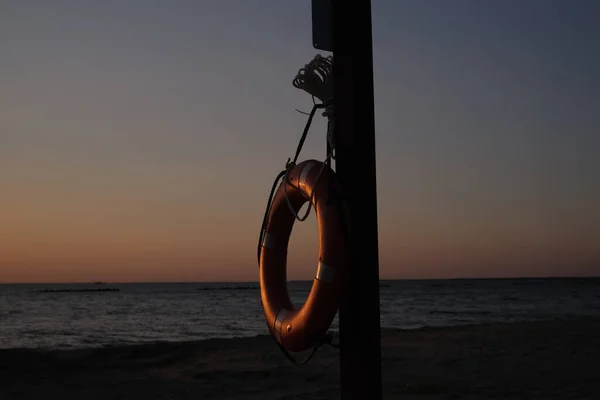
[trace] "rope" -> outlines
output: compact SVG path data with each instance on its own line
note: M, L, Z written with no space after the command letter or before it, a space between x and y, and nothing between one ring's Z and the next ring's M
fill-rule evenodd
M322 104L314 104L299 143L293 160L288 159L284 177L284 193L286 202L290 211L299 222L305 221L310 214L313 204L315 192L315 188L312 190L308 200L308 206L302 218L297 213L289 200L287 183L290 171L296 166L297 160L304 144L315 113L317 109L325 109L322 115L328 117L327 139L328 147L326 158L316 178L315 187L326 167L329 167L331 158L335 158L334 153L333 130L334 126L333 121L332 74L333 56L324 57L318 54L310 62L300 69L293 81L293 86L303 90L310 94L313 98L313 104L315 97L321 100Z
M278 184L280 179L284 176L286 171L281 171L277 176L273 183L267 204L261 227L259 238L257 256L258 262L260 268L260 257L262 245L264 238L265 230L269 214L271 209L273 197Z
M309 354L305 358L301 360L296 359L293 355L289 352L276 340L275 340L279 348L288 360L297 366L301 366L306 364L316 353L318 349L324 345L328 345L334 348L339 349L339 344L333 343L333 336L334 336L332 332L328 332L323 340L311 349Z
M316 178L315 185L309 197L308 202L308 206L304 215L301 218L297 213L291 203L288 196L288 191L287 184L284 185L284 196L289 209L296 219L301 222L305 221L308 217L312 208L314 197L316 190L316 184L320 179L322 173L329 164L328 162L332 156L332 151L327 156L325 161L320 168ZM287 183L288 179L288 175L291 168L286 168L284 177L284 181Z
M321 102L325 103L332 99L333 88L332 81L332 76L333 56L324 57L318 54L310 62L300 69L297 75L292 82L294 87L304 90L312 96L318 98Z

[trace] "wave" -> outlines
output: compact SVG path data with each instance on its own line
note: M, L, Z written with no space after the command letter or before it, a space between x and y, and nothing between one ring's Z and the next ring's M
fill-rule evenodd
M219 291L223 290L227 291L242 290L257 290L261 289L257 286L225 286L221 287L205 287L199 288L196 290L201 291L215 291L219 290Z

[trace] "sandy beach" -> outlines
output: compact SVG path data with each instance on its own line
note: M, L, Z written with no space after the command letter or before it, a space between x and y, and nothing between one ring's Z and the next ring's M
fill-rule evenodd
M293 366L282 356L270 337L261 336L253 338L229 339L50 352L24 349L0 350L0 399L178 399L339 399L339 369L336 348L325 347L305 366ZM600 396L600 319L572 319L559 321L510 323L443 328L428 328L410 331L382 330L384 399L592 399Z

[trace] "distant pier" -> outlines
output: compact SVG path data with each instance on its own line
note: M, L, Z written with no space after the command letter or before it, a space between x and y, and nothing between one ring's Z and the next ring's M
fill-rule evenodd
M47 289L36 291L39 293L77 293L98 292L119 292L120 289L116 288L98 288L96 289Z

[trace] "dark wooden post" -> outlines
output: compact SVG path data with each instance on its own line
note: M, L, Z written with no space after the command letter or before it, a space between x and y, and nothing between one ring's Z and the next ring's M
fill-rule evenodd
M382 398L381 375L381 356L378 239L374 110L371 4L370 0L331 0L332 26L332 40L334 56L333 72L336 156L336 171L341 183L349 205L351 230L350 239L351 266L339 313L340 333L340 356L342 400L378 400Z

